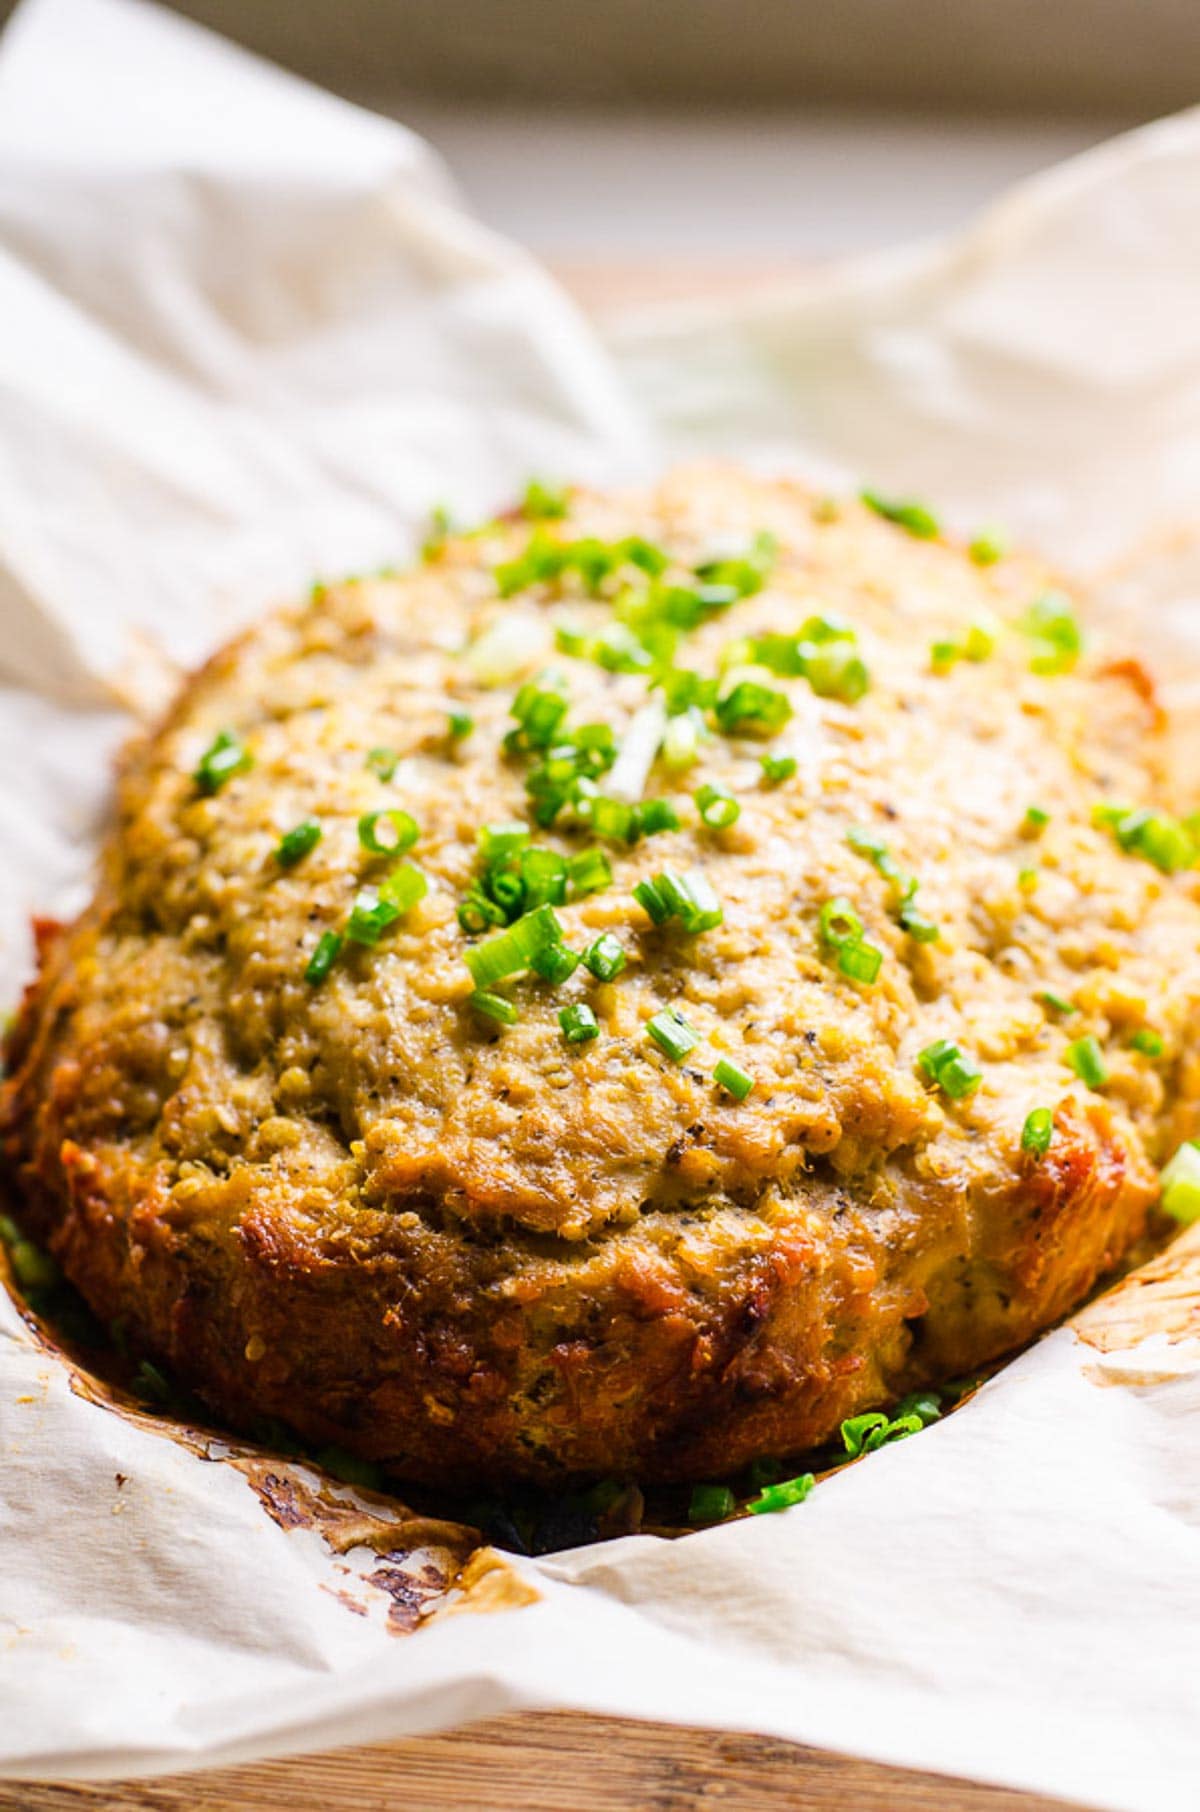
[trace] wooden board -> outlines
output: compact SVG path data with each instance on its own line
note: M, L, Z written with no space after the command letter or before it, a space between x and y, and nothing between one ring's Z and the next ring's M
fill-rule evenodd
M227 1812L428 1812L698 1812L903 1812L1066 1812L1061 1802L843 1759L767 1738L693 1731L562 1713L530 1713L481 1723L460 1731L396 1744L135 1783L49 1784L0 1783L0 1812Z
M692 1812L708 1806L723 1812L936 1812L1066 1812L1066 1803L845 1758L771 1739L561 1713L530 1713L491 1720L437 1736L226 1769L123 1783L0 1783L0 1812L236 1812ZM744 294L800 273L783 265L671 268L649 263L622 267L580 264L558 273L585 307L654 304L687 296Z

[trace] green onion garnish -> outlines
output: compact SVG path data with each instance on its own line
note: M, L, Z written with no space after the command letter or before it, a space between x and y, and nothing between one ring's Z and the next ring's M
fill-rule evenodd
M637 835L650 835L678 829L680 825L679 815L674 805L667 799L649 799L638 803L634 808L634 827Z
M881 1447L920 1431L926 1424L926 1418L915 1412L900 1414L893 1420L880 1411L861 1414L843 1421L839 1429L846 1452L852 1459L875 1451Z
M1053 1115L1050 1109L1042 1107L1031 1110L1025 1120L1021 1136L1021 1149L1040 1158L1049 1148L1053 1135Z
M846 942L838 950L837 959L839 971L849 979L869 985L876 981L883 961L883 951L865 940Z
M390 781L394 776L399 760L398 754L390 748L380 746L371 749L368 753L364 765L385 782Z
M528 481L522 501L522 512L528 520L562 519L567 513L569 496L566 488L548 485L534 476Z
M863 922L849 901L842 896L838 896L822 904L819 916L820 933L823 941L836 948L860 939L863 933Z
M947 640L934 640L930 646L930 664L933 671L940 675L945 675L962 656L963 652L960 644Z
M412 909L429 892L429 883L423 871L410 861L397 866L377 886L381 900L394 907L403 915Z
M1071 1001L1059 993L1051 989L1044 989L1038 991L1035 995L1036 1000L1054 1012L1069 1016L1075 1014L1078 1010L1077 1006Z
M722 830L731 826L741 814L741 804L727 788L710 782L697 789L693 797L703 823L710 829Z
M1050 814L1042 807L1035 805L1030 805L1026 810L1022 823L1024 828L1028 833L1036 835L1046 828L1050 819Z
M1030 667L1034 673L1045 675L1059 674L1071 670L1076 664L1083 650L1083 636L1069 599L1061 592L1047 591L1033 601L1019 625L1032 644Z
M868 668L853 645L845 640L810 649L805 659L804 676L817 696L831 698L853 704L867 692L870 681Z
M754 1514L774 1513L803 1502L815 1486L815 1477L811 1472L794 1478L764 1487L757 1497L748 1502L747 1509Z
M453 742L462 741L470 735L474 728L474 719L470 714L463 712L449 712L447 718L447 732L449 739Z
M692 868L682 875L673 870L664 870L654 877L653 884L661 901L665 905L668 917L677 917L687 934L696 934L719 927L725 917L719 899L704 873L699 868Z
M727 696L717 700L715 711L719 727L726 735L774 735L790 718L793 712L790 702L784 693L751 680L741 680Z
M608 857L602 850L592 848L580 852L567 859L567 870L573 896L579 897L600 891L608 887L612 880L612 867Z
M501 932L479 945L464 951L464 958L478 989L486 990L499 980L531 968L536 956L562 944L562 928L551 906L547 904L538 907Z
M514 1003L503 996L486 990L476 990L469 998L469 1005L479 1013L503 1025L510 1026L516 1024L519 1019L519 1012Z
M221 730L201 757L192 777L202 793L212 795L219 791L235 774L245 771L253 765L253 758L243 742L231 731Z
M1188 828L1178 820L1166 814L1155 813L1143 808L1134 810L1101 805L1093 809L1093 822L1111 831L1122 850L1139 855L1167 874L1179 872L1195 865L1200 854L1200 847Z
M1166 1212L1182 1224L1189 1224L1200 1219L1200 1147L1192 1140L1181 1145L1161 1173L1162 1196L1161 1205Z
M716 1523L732 1515L736 1508L736 1500L732 1491L728 1486L719 1484L700 1484L693 1487L688 1508L688 1521L695 1525Z
M899 866L891 855L885 841L868 827L852 826L846 833L846 841L855 852L870 861L880 875L890 883L893 889L895 914L902 929L917 942L936 942L940 936L939 927L916 906L915 899L918 889L918 880Z
M275 857L280 866L290 868L299 863L320 841L323 833L319 822L309 815L282 836L275 850Z
M700 1043L700 1035L676 1008L665 1008L653 1015L646 1024L646 1033L665 1053L673 1062L680 1063Z
M655 925L662 925L671 915L671 909L662 895L654 879L649 877L634 885L632 892L632 896L647 914Z
M364 887L358 891L344 934L348 940L370 948L376 945L384 932L423 898L428 890L428 882L421 870L411 863L405 863L395 870L376 887Z
M1003 530L994 527L982 530L970 541L968 548L969 557L977 566L986 567L998 563L1008 551L1009 545L1008 537Z
M606 932L599 935L582 953L582 963L601 982L610 981L626 967L627 959L625 951L616 937L611 933Z
M919 1053L918 1064L928 1078L932 1081L952 1100L964 1099L978 1088L982 1080L982 1071L953 1040L939 1039Z
M484 825L477 833L477 843L482 859L490 865L502 861L528 844L530 840L529 828L521 821L504 821Z
M887 498L873 490L865 489L860 492L861 501L876 514L901 527L918 539L934 539L940 534L940 526L937 518L925 505L913 500L895 500Z
M1077 1076L1091 1089L1099 1089L1107 1082L1109 1073L1102 1049L1095 1036L1087 1035L1076 1040L1067 1047L1066 1060Z
M458 922L463 930L470 935L477 935L493 926L505 924L507 916L503 908L488 898L478 888L472 888L457 909Z
M1148 1027L1138 1028L1130 1040L1130 1047L1151 1058L1161 1057L1164 1051L1164 1040L1158 1032Z
M414 845L420 834L416 820L405 811L396 808L363 814L358 820L358 839L362 848L374 855L393 855L402 854Z
M797 760L793 755L779 756L767 754L759 758L765 785L774 786L794 776L797 770Z
M659 757L665 767L672 772L682 772L694 764L698 757L704 721L694 705L681 713L669 718L663 736Z
M510 709L510 715L516 719L518 726L504 738L504 747L509 753L548 748L555 742L568 710L568 701L560 690L530 681L521 686Z
M731 588L737 596L747 596L760 590L777 556L777 542L775 537L767 531L760 531L754 538L746 552L728 556L721 556L702 562L695 567L696 575L710 585Z
M598 1036L600 1028L595 1014L590 1006L583 1002L575 1002L561 1009L558 1015L559 1023L566 1042L570 1044L585 1043Z
M720 1087L740 1102L745 1100L754 1087L754 1078L740 1067L727 1059L721 1059L714 1068L713 1079Z
M332 968L341 950L343 941L342 937L337 931L327 930L320 937L310 957L304 972L306 980L311 984L316 985L325 980Z
M563 944L549 946L546 950L537 952L531 960L531 967L538 976L554 986L559 986L574 973L581 959L578 953L570 950Z

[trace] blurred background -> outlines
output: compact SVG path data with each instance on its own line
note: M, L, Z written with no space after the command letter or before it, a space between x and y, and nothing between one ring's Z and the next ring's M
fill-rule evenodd
M175 0L177 10L318 83L411 123L440 148L481 215L557 267L588 300L662 295L738 284L953 225L1012 181L1133 124L1200 100L1200 0Z

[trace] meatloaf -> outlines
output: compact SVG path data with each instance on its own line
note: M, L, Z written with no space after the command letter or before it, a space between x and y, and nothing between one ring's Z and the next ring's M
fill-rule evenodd
M1143 666L1102 643L1059 578L987 539L961 547L920 506L873 497L833 503L798 485L708 468L675 473L650 491L598 494L532 485L523 507L468 533L438 532L411 570L321 585L217 654L125 759L94 901L71 927L42 927L40 968L10 1037L0 1128L22 1215L97 1313L241 1429L275 1418L415 1481L457 1488L613 1476L686 1482L822 1443L847 1416L1004 1355L1068 1312L1144 1233L1164 1159L1200 1128L1200 910L1192 833L1172 812L1161 709Z

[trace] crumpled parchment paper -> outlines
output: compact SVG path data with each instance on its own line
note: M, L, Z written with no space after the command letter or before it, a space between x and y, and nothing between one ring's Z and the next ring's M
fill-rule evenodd
M311 90L132 0L25 0L0 49L0 979L10 996L28 969L27 915L77 907L108 794L108 758L168 661L193 662L247 616L315 575L403 559L431 502L482 515L528 476L636 477L667 457L714 452L932 496L960 527L997 519L1099 581L1102 604L1160 658L1180 698L1200 642L1200 117L1191 114L1129 137L1023 188L960 238L834 270L754 304L650 312L597 337L532 261L473 222L433 153L408 133ZM1022 1356L947 1421L832 1478L802 1507L669 1542L644 1535L533 1562L466 1555L456 1534L304 1468L108 1408L88 1381L0 1302L0 1771L12 1775L116 1775L397 1735L521 1705L564 1706L753 1730L1124 1809L1194 1808L1200 1774L1200 1239L1187 1235L1153 1270Z

